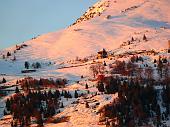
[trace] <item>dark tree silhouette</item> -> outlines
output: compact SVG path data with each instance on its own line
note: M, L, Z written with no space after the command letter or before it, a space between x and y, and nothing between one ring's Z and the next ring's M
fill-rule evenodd
M78 98L78 94L76 89L75 91L74 96L76 98Z
M4 77L2 80L2 83L6 83L6 79Z
M88 89L88 84L86 82L85 89Z
M147 41L147 38L145 34L143 36L143 40L146 41Z
M16 87L15 92L15 93L19 93L20 92L18 87Z
M30 65L28 61L25 61L25 65L24 63L26 69L30 69L29 68Z
M104 83L102 82L98 82L97 87L99 92L104 92Z

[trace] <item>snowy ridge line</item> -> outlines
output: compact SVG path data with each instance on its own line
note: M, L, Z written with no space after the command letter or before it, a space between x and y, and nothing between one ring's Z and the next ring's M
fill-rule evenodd
M75 25L84 21L87 21L96 17L96 16L100 16L106 9L108 6L109 8L110 1L108 0L109 1L102 0L100 1L93 6L88 8L90 9L86 11L83 15L84 16L81 16L78 20L77 18L76 22L71 25L71 26Z

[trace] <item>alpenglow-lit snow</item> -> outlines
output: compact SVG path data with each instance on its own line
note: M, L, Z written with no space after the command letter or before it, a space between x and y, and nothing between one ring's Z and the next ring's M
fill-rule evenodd
M85 88L85 83L88 83L89 87L89 92L92 93L97 91L95 80L89 70L90 65L107 62L106 68L108 73L108 68L114 64L116 60L128 62L130 55L136 54L142 56L143 60L137 63L142 70L146 65L152 68L157 73L157 69L154 64L154 59L158 60L160 56L166 57L169 62L170 54L166 52L168 48L168 40L170 40L170 19L169 6L170 0L102 0L89 9L86 13L77 20L69 27L57 32L50 33L36 37L23 44L28 45L14 53L16 46L0 51L0 56L1 56L9 51L13 54L6 59L0 59L0 77L1 79L4 75L8 82L10 81L14 83L18 79L28 76L36 78L54 78L63 77L69 80L69 84L64 88L59 89L62 90L70 90L72 91L77 90L83 92L87 92ZM54 118L65 116L69 118L70 121L56 124L54 123L44 124L48 127L91 127L106 126L104 125L98 125L99 114L96 113L105 105L109 104L118 97L117 93L108 95L102 94L93 96L88 94L86 99L82 97L79 98L79 104L71 104L75 98L69 99L69 101L64 101L65 109L62 109L62 112L57 114ZM39 61L43 67L32 73L22 74L21 71L24 67L24 61L35 62ZM113 53L111 59L106 58L104 59L96 59L96 53L104 48L112 53ZM85 103L88 99L91 102L89 107L93 107L93 100L100 102L100 106L96 109L90 108L85 108ZM78 58L89 58L89 61L83 62L79 62ZM154 78L159 79L159 74L154 73ZM12 61L14 54L16 57L16 61ZM142 39L145 34L148 40ZM9 122L3 123L2 125L9 125ZM133 44L130 40L134 37ZM153 54L149 53L153 51ZM140 54L137 52L143 52ZM105 74L109 76L109 73Z
M142 38L143 34L147 34L149 41L145 43L140 43L133 49L152 49L160 50L167 48L167 40L170 39L169 32L170 34L170 25L169 0L157 0L159 1L151 0L116 0L103 0L95 5L92 12L101 13L100 15L94 16L95 17L88 20L77 23L77 24L63 30L47 34L40 36L33 40L26 42L29 46L22 51L21 50L23 58L31 59L42 58L47 58L52 59L57 61L62 61L66 59L75 59L76 56L82 57L83 56L87 56L93 54L102 49L105 48L108 50L112 50L117 48L125 41L131 38L131 36ZM110 16L108 19L106 18L109 14ZM103 7L98 6L100 3ZM90 14L90 10L86 12ZM103 6L103 2L106 2ZM100 8L102 8L102 12Z

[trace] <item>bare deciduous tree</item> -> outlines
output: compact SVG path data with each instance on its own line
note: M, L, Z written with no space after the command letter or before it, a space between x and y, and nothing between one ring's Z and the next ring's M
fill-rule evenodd
M105 69L104 65L100 63L93 65L90 66L90 70L92 73L94 77L95 78L97 74L103 74Z

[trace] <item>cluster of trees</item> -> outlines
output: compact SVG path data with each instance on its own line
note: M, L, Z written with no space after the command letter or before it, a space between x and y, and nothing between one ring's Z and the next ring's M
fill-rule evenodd
M75 89L74 95L70 95L72 94L68 91L62 91L61 94L59 90L51 91L50 89L47 93L47 91L43 91L37 90L39 91L33 90L34 91L29 90L27 94L21 94L17 86L15 92L16 94L10 98L9 97L6 101L6 107L4 111L4 115L6 115L11 114L13 117L13 119L11 123L11 127L15 127L20 126L22 127L31 125L35 120L39 127L43 126L43 124L47 119L60 112L59 108L64 108L64 103L58 100L61 100L61 96L68 99L69 98L78 98L79 96L78 92ZM32 120L35 119L34 121Z
M139 41L140 43L141 40L137 38L134 38L132 35L131 39L130 39L126 41L122 43L124 44L121 44L121 47L133 44L135 41ZM144 34L142 38L143 41L148 41L148 39L145 34Z
M32 67L35 69L41 68L41 64L38 62L34 63L32 63Z
M16 60L16 56L14 55L18 49L19 51L20 49L28 46L29 45L23 44L19 45L16 45L16 48L13 52L12 54L12 51L8 51L7 53L2 55L2 57L3 59L11 57L14 57L10 60L15 61Z
M131 57L129 62L126 63L125 61L115 61L115 65L112 70L111 73L112 74L120 74L124 76L135 76L139 78L139 79L144 78L147 80L152 79L153 77L154 72L154 68L148 65L149 64L144 64L143 63L144 67L139 66L138 62L140 61L143 62L143 58L142 57L134 56L132 57ZM167 80L169 79L169 64L166 58L159 58L159 60L154 60L155 66L157 69L157 71L161 78Z
M41 64L38 62L33 63L30 65L31 64L27 61L25 61L24 65L26 69L32 68L36 69L41 68Z
M10 114L13 115L13 122L12 120L11 125L12 127L16 127L19 125L23 127L25 126L29 126L31 123L32 122L31 119L32 118L36 119L36 121L39 126L43 126L43 121L48 118L54 115L59 107L59 102L58 100L60 96L60 92L57 90L54 92L53 93L50 89L48 92L44 91L45 92L37 91L29 91L27 95L26 95L19 93L9 99L7 99L6 104L6 108L4 111L4 115Z
M127 63L124 62L126 61L117 61L119 60L115 61L115 65L112 70L111 73L114 74L120 74L126 76L133 76L138 72L136 72L138 69L138 65L137 64L130 61Z
M20 44L22 45L16 45L16 48L13 52L15 55L16 51L21 49L22 48L29 46L25 44ZM6 54L7 55L2 55L3 60L4 59L9 57L12 56L12 52L8 51ZM16 56L14 55L13 59L11 60L15 61L16 60Z
M60 88L65 87L65 84L67 84L67 79L63 79L59 78L55 80L51 78L52 79L45 79L41 78L39 79L35 79L31 77L26 77L28 78L25 78L21 80L17 80L16 84L20 84L23 90L28 91L30 89L37 89L47 87L51 87Z
M68 99L69 98L74 98L72 97L77 98L79 97L78 91L77 93L77 90L75 90L74 95L75 96L71 95L72 94L68 91L62 91L61 96L63 96L63 97Z
M112 74L116 73L119 74L119 73L124 75L124 74L126 71L126 66L124 65L126 65L125 61L120 61L116 60L115 62L115 66L113 68L111 72Z
M135 55L131 57L130 60L132 63L139 62L139 61L143 62L144 61L142 57L141 56L137 56L137 54L135 57Z
M2 57L4 60L7 56L7 59L10 55L11 57L11 53L9 52L8 51L6 55L2 55Z
M11 56L11 53L9 52L8 51L6 56L4 55L2 55L2 59L9 58L7 57ZM15 54L11 60L14 61L16 60L16 57Z
M100 122L104 122L105 120L109 127L110 126L115 126L120 127L124 126L131 127L146 125L152 120L154 125L159 127L162 123L161 121L166 120L170 114L170 89L169 85L165 85L163 82L159 82L159 84L163 84L164 86L163 93L162 91L162 96L163 102L157 102L160 100L159 91L154 88L154 86L156 82L146 84L135 79L130 79L122 80L118 78L112 78L111 80L111 84L107 84L108 86L103 87L105 92L108 93L113 93L118 92L118 97L119 97L117 101L107 105L103 107L102 111L101 112ZM161 112L161 106L165 107L165 112ZM106 119L107 118L111 119L111 122L110 122L106 121ZM117 119L116 121L114 120Z
M169 87L170 82L169 67L168 61L164 58L160 58L158 61L154 61L154 63L157 63L157 67L158 73L161 77L159 81L154 80L154 68L150 66L146 65L142 68L136 65L138 61L143 61L143 59L138 57L132 57L129 62L125 63L124 61L116 61L113 70L110 72L113 74L118 74L126 76L131 76L129 77L114 76L99 78L97 85L98 90L107 94L113 94L118 92L119 99L112 104L106 105L101 112L101 116L100 121L105 121L108 126L127 126L132 127L146 125L150 122L149 119L152 120L154 125L158 127L162 125L162 121L167 120L170 114L170 85ZM163 90L156 90L154 85L162 85ZM162 107L165 109L164 112L160 112ZM111 119L111 122L106 119L107 118ZM159 100L163 100L162 102Z
M139 79L144 78L147 80L151 80L153 78L154 72L154 68L150 66L147 64L143 64L144 67L140 67L142 66L137 63L140 62L144 62L143 58L140 56L132 56L128 62L127 63L124 61L120 61L116 60L114 66L112 66L111 74L120 74L124 76L135 76L139 78ZM157 67L158 73L160 76L160 77L165 79L168 80L169 76L169 64L166 58L160 58L158 61L154 60L154 63L158 65L154 66ZM97 76L95 75L104 74L106 72L105 69L106 64L104 61L104 64L100 63L95 64L90 66L90 70L94 78Z
M163 63L167 63L168 61L166 57L164 58L159 57L158 63L162 62ZM157 61L158 60L154 59L154 63L157 63Z
M115 78L113 77L109 77L103 80L98 81L97 83L97 87L99 92L103 92L107 94L113 94L118 91L118 88L121 83L121 79Z
M25 44L20 44L22 45L16 45L16 50L22 50L20 49L28 46L29 45Z

